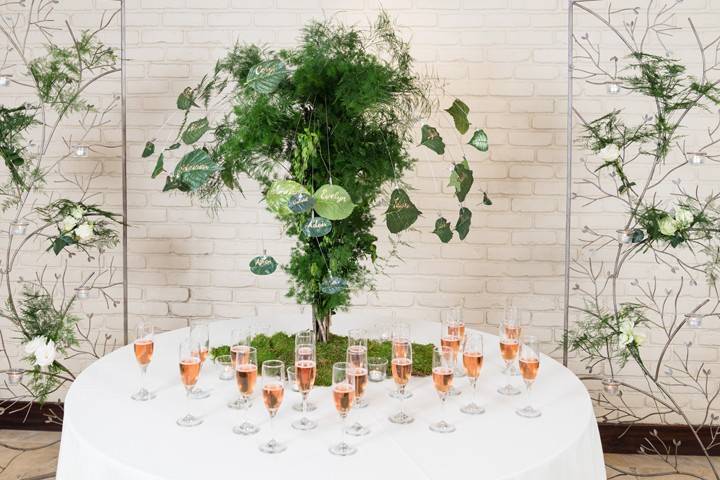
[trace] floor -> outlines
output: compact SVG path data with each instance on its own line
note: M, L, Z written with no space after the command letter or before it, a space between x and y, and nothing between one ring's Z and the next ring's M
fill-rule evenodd
M54 480L53 474L57 460L60 434L47 432L13 431L0 431L0 480ZM627 475L618 476L618 472L608 469L608 478L617 478L625 480L634 480L642 478L632 474L653 473L667 471L668 466L659 462L654 458L637 455L627 455L607 454L606 461L610 464L624 471ZM679 457L678 470L692 475L652 476L656 480L685 480L689 478L710 480L715 478L710 471L703 457ZM32 449L24 453L9 449L8 446ZM715 463L720 471L720 456Z

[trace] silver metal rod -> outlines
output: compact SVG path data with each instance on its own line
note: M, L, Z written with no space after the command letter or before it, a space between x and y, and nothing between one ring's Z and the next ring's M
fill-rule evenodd
M128 342L128 247L127 243L128 237L127 178L127 105L126 101L127 91L126 86L127 82L126 61L127 56L126 45L126 0L120 0L121 8L120 16L121 26L121 45L120 49L121 53L120 63L121 69L121 128L122 188L122 214L123 222L122 229L123 283L123 341L126 346Z
M574 29L573 16L573 9L575 0L568 0L567 49L568 53L567 78L567 141L566 166L565 217L564 271L564 301L563 324L563 365L568 366L568 346L565 340L569 332L569 309L570 293L571 217L572 171L573 147L573 33Z

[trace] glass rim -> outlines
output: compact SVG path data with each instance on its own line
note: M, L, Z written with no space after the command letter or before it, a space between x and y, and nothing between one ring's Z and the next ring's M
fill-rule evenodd
M377 357L368 357L368 364L386 364L388 363L388 359L383 357L379 357L375 356Z

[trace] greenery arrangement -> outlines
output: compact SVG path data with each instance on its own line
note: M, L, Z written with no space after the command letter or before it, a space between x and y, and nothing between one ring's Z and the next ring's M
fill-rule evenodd
M347 345L347 337L331 334L327 342L317 344L317 374L315 384L321 386L330 386L332 382L332 367L334 363L346 361ZM258 364L262 364L263 360L280 359L287 365L294 365L295 341L294 336L283 332L279 332L271 336L257 335L250 344L257 349ZM432 374L432 360L433 344L413 344L413 376L426 376ZM370 340L368 344L368 356L386 358L390 363L391 353L391 343L387 341L381 342ZM223 355L230 355L230 345L212 348L210 354L213 359Z
M373 27L366 31L328 21L308 23L297 48L275 51L252 45L236 45L196 87L187 87L177 98L177 107L183 118L177 134L168 146L159 151L154 140L148 141L142 157L156 156L153 178L166 171L164 191L178 190L200 198L213 208L219 208L227 191L242 191L238 179L243 174L261 183L266 206L282 223L286 234L298 238L287 265L282 266L291 278L288 295L313 306L314 324L319 340L328 341L331 315L335 310L348 307L352 291L372 287L372 273L382 268L377 248L377 236L371 232L376 220L372 209L382 201L387 202L384 221L392 235L413 227L421 212L412 201L402 177L415 163L407 148L413 144L412 127L431 112L433 103L427 98L428 83L414 72L408 44L398 37L387 15L382 13ZM473 173L466 158L454 165L450 180L461 206L454 229L462 241L470 231L472 211L463 204L473 184ZM420 144L442 156L446 146L436 127L422 125ZM468 106L458 99L447 109L460 135L469 132ZM265 252L250 263L251 272L262 275L274 272L278 263ZM450 221L439 217L434 230L443 243L454 237ZM473 133L468 144L481 152L488 151L488 137L480 128ZM211 121L206 112L225 100L231 104L231 111L218 120ZM189 149L172 170L166 170L166 157L181 147ZM483 205L492 203L484 192ZM391 238L395 246L402 242Z
M583 301L581 305L569 305L583 316L565 338L570 351L578 353L589 373L580 377L588 381L602 381L603 389L594 399L600 411L599 420L624 423L628 429L640 422L666 422L679 419L686 425L707 459L714 478L720 479L720 474L708 454L720 432L714 411L720 392L720 385L711 380L711 370L693 357L692 341L678 346L681 331L700 327L702 318L717 318L720 301L717 284L720 255L720 193L701 194L699 187L687 189L680 180L671 180L684 168L703 168L704 163L720 161L720 118L705 130L706 140L689 150L689 136L686 128L690 114L720 111L720 81L708 77L720 67L717 56L707 56L718 48L720 37L705 44L692 21L688 21L699 48L700 75L694 75L668 52L648 53L647 40L655 35L663 49L670 32L677 29L672 16L680 2L657 6L650 1L646 11L638 7L613 9L601 14L579 1L573 7L601 22L628 50L627 58L602 58L600 44L592 41L589 34L573 38L577 49L575 77L597 85L608 85L608 93L625 93L646 99L655 111L632 123L634 116L618 109L589 122L576 112L584 129L579 142L596 160L586 160L580 192L573 195L587 205L612 201L625 212L625 220L611 235L591 226L585 226L582 255L571 267L583 279L573 287ZM645 475L608 464L614 477L700 477L683 469L677 462L678 441L652 432L639 447L640 453L655 455L664 468ZM655 260L654 278L643 285L627 271L635 261ZM677 397L686 394L699 394L697 401L706 403L704 418L691 418L688 404ZM643 409L623 399L623 390L645 397L650 408ZM641 378L622 378L620 371L630 361L642 372ZM693 290L709 297L692 308L682 307ZM642 349L647 331L651 329L656 345L650 355ZM625 28L619 28L613 23L621 20Z

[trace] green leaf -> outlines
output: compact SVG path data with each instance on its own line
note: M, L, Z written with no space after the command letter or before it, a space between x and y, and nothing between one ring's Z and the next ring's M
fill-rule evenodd
M253 274L260 275L268 275L273 273L276 269L278 264L276 260L272 256L266 255L262 255L253 258L249 263L250 269Z
M181 137L184 143L189 145L194 143L198 141L209 129L209 123L206 117L204 117L195 121L191 122L183 133Z
M319 215L330 220L341 220L347 218L352 212L355 206L350 196L346 190L340 186L327 184L320 187L314 194L315 202L314 209Z
M451 224L443 217L436 219L435 228L433 231L440 239L443 243L447 243L453 238L453 233L451 228Z
M246 86L253 88L256 92L264 94L269 94L275 91L281 82L286 78L287 72L285 64L279 58L262 62L252 67L248 73L246 81Z
M482 152L487 152L489 148L488 138L486 133L481 129L477 129L474 133L468 144L471 145L477 149Z
M438 132L435 128L428 125L423 125L421 131L422 136L420 144L425 146L433 151L438 154L444 154L445 150L445 145L442 138Z
M153 179L157 177L160 173L164 171L164 155L162 152L159 156L151 176Z
M483 199L482 203L487 206L491 206L493 204L492 200L488 197L487 192L483 192Z
M53 252L57 255L67 246L72 245L76 242L70 236L62 235L53 240L52 248Z
M462 207L459 212L459 216L455 226L455 229L458 233L460 240L464 240L467 235L468 235L471 224L472 212L468 208Z
M455 99L451 107L445 110L453 117L454 123L456 128L460 134L464 134L468 131L470 123L468 119L469 107L465 103L458 99Z
M176 103L178 109L186 111L192 107L194 102L193 97L193 89L190 87L186 87L183 91L178 97Z
M455 164L449 180L449 185L455 189L455 194L458 199L458 201L463 202L469 192L474 181L472 169L470 170L468 162L465 157L462 162L458 164Z
M405 191L401 189L396 189L392 192L388 208L385 213L387 226L391 233L398 233L408 228L413 225L422 212L414 205Z
M153 154L155 150L155 146L153 142L148 141L145 145L144 149L142 153L142 158L146 158L152 155Z
M295 194L302 193L309 195L309 193L303 185L291 180L278 180L272 184L265 195L265 200L270 210L282 217L283 216L291 215L292 213L288 206L289 199Z
M217 164L213 161L205 150L200 149L196 149L184 155L176 167L173 175L179 182L178 188L183 191L183 185L190 191L194 191L203 185L218 169Z
M175 143L166 148L166 150L174 150L178 149L181 145L180 143Z

